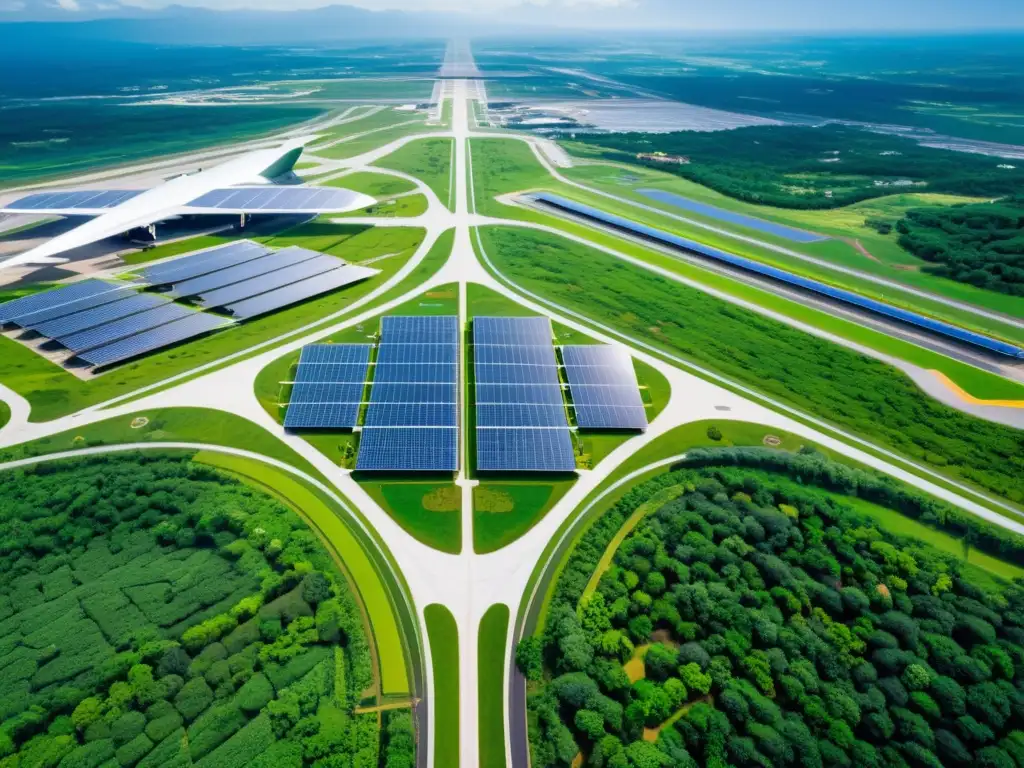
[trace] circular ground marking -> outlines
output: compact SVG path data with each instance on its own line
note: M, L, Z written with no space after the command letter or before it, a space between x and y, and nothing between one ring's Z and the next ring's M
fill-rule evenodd
M780 438L773 435L766 435L763 440L763 443L767 446L773 447L777 447L781 445L782 441Z
M148 417L137 417L131 421L131 425L130 425L132 429L139 429L148 425L149 421Z

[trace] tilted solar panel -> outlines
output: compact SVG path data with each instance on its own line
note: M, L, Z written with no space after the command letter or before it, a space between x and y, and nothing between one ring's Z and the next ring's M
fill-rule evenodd
M384 316L381 322L381 344L407 343L424 344L458 344L458 318L454 316Z
M25 316L33 313L115 290L120 290L122 285L95 279L89 279L0 304L0 323L6 323L20 316Z
M292 388L289 400L289 405L315 403L361 403L365 386L363 382L336 383L314 382L296 383Z
M554 385L559 383L558 373L556 365L516 365L482 364L476 363L474 369L477 382L481 384L533 384Z
M549 427L566 427L567 423L564 404L482 404L478 403L476 407L477 425L481 427L524 427L528 426Z
M642 399L636 385L629 386L623 385L577 385L570 386L573 404L577 406L582 405L622 405L643 407Z
M59 341L63 337L87 330L91 328L169 303L170 299L162 296L151 294L131 294L111 302L38 325L35 330L42 335Z
M154 328L107 345L91 349L78 355L84 361L96 366L105 366L126 360L212 331L230 324L230 322L209 314L197 312L190 312L188 317Z
M457 344L382 344L378 349L377 364L453 364L457 362L458 350Z
M392 383L375 381L373 387L373 399L375 403L457 403L457 385L453 383L434 383L430 384L416 383Z
M379 270L351 265L347 265L306 279L297 281L252 297L226 305L225 309L238 319L249 319L356 283L378 274Z
M408 426L439 427L457 427L456 403L384 403L373 399L371 407L367 411L365 427L388 426L401 427Z
M332 256L318 255L318 256L273 272L242 281L201 294L198 299L207 308L227 306L299 281L337 269L340 263Z
M190 254L146 268L140 272L142 279L151 285L161 285L186 280L233 266L262 256L270 252L269 248L249 240L241 240Z
M186 207L198 209L242 210L248 212L319 212L342 211L349 209L363 197L347 189L297 186L269 186L214 189L188 203Z
M610 405L573 404L578 425L583 428L618 429L641 430L646 429L648 422L645 409L642 405L638 406Z
M197 313L179 305L171 303L148 310L65 337L59 341L62 345L75 352L80 353L95 347L103 346L124 338L132 336L148 329L188 317Z
M300 354L299 365L310 364L342 364L346 363L363 364L368 363L372 346L368 344L341 344L323 343L321 344L310 344L303 347Z
M270 253L254 259L187 280L174 283L169 293L177 298L184 298L197 295L281 269L317 256L316 252L303 250L299 253L285 250L274 253Z
M530 365L556 366L555 352L549 339L544 345L524 346L498 346L480 345L474 347L474 359L477 364Z
M458 429L451 427L375 427L362 429L356 469L366 471L414 471L453 472L458 469Z
M505 403L562 405L564 400L561 385L555 384L542 385L528 384L493 384L476 382L475 391L475 400L477 404L498 404Z
M548 472L573 472L577 468L569 429L547 428L493 428L477 427L476 432L477 468L482 471L525 471Z
M549 193L539 193L534 197L539 201L570 213L588 218L626 232L686 251L831 298L846 304L922 328L937 334L1003 355L1024 360L1024 350L1017 346L872 299L813 280L682 237Z
M645 429L648 424L646 414L637 384L632 359L625 349L612 345L568 345L561 348L577 423L582 428L629 429Z
M122 286L112 290L48 308L39 310L14 318L12 322L24 328L35 330L38 326L60 318L64 318L86 310L105 305L134 293L129 286Z
M366 380L367 365L365 361L361 363L323 364L300 364L297 370L295 378L296 383L312 382L329 383L351 383L355 382L362 383Z
M500 317L478 316L473 318L473 340L475 345L504 345L515 346L528 345L551 346L553 334L550 321L547 317L539 316L517 317Z
M455 363L449 364L379 364L375 365L374 381L384 382L419 383L441 383L454 382L457 378L457 367Z
M146 190L79 190L75 191L36 193L23 197L9 204L0 207L9 212L25 211L42 213L49 210L69 211L76 209L101 211L114 207L140 194Z
M284 424L285 429L349 429L356 426L360 403L324 403L292 403L287 407Z

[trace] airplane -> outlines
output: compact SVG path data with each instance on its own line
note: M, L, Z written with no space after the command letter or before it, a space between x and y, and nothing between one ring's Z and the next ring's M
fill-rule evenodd
M212 168L176 177L148 190L70 190L34 193L0 207L0 213L94 217L82 224L0 264L0 268L23 265L64 263L69 260L58 256L64 252L111 237L141 230L155 240L157 223L183 216L239 214L243 225L249 215L343 213L368 207L377 201L371 197L348 189L311 187L280 183L294 178L292 170L310 136L287 142L276 148L253 151Z

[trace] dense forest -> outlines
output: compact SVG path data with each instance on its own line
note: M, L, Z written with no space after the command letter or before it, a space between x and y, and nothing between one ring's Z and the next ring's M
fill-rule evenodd
M1024 195L1016 195L995 202L943 207L929 207L909 210L896 225L901 246L919 257L935 264L926 268L929 272L984 288L1024 297Z
M729 196L751 203L801 209L830 209L897 192L922 191L974 196L997 197L1019 192L1024 185L1024 168L1001 168L1002 163L996 158L920 146L912 140L834 124L821 127L777 126L751 127L716 132L638 133L587 134L582 140L605 151L600 154L610 160L644 165L678 175ZM687 156L689 164L676 165L636 159L638 154L653 152Z
M961 560L920 542L891 535L842 499L807 481L805 462L817 465L816 478L858 492L849 470L815 455L768 459L768 449L734 449L725 453L702 449L694 466L679 466L634 488L588 529L559 578L542 635L525 639L516 650L517 664L531 682L528 708L534 767L665 768L744 766L872 766L1017 768L1024 764L1024 585L981 588L963 575ZM616 547L612 561L594 584L595 568L625 522L642 504L649 512ZM714 465L726 453L728 466Z
M370 650L357 604L345 580L317 538L295 513L273 498L185 455L145 455L54 462L0 474L0 764L4 768L81 768L217 766L352 768L412 768L416 740L409 712L394 713L382 731L376 715L353 712L373 682Z

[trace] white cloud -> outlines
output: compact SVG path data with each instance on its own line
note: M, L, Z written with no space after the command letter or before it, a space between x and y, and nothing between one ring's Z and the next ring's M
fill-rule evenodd
M71 12L76 12L82 10L77 0L56 0L56 6L63 10Z

